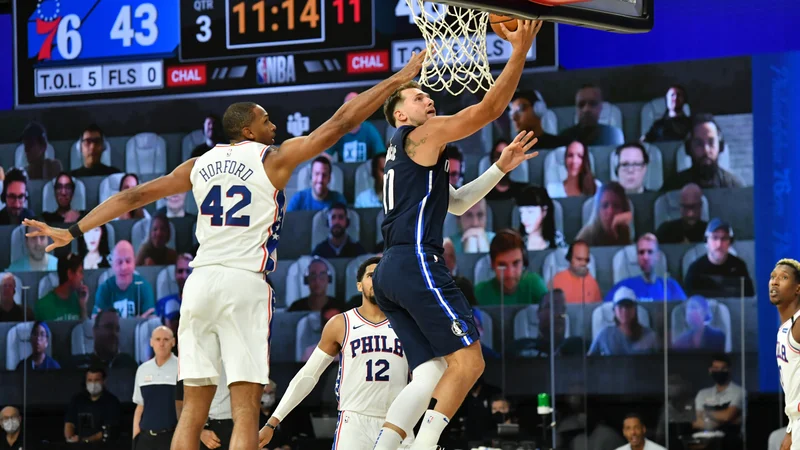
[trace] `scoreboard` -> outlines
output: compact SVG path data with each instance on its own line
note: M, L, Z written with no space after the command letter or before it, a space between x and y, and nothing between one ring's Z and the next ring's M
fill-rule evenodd
M41 107L63 103L143 99L152 100L207 95L211 92L228 94L245 93L265 93L279 89L330 88L373 83L402 68L412 53L424 47L424 40L413 21L414 13L404 0L15 0L13 7L15 25L16 107ZM555 25L546 22L528 56L528 67L554 67L557 63ZM491 68L501 70L511 51L511 45L490 32L486 39ZM427 2L424 8L436 8Z

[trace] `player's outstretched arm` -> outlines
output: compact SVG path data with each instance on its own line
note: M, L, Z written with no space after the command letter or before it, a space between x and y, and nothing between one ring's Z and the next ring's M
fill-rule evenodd
M265 162L270 180L279 185L285 185L294 169L300 164L317 156L332 146L342 137L371 116L398 87L416 77L421 69L427 51L423 51L418 54L413 55L405 67L395 74L341 106L331 118L307 136L298 137L285 141L277 151L275 157L269 158L269 163Z
M76 224L82 233L108 223L124 213L144 206L165 197L189 191L192 187L190 177L196 157L181 164L169 174L127 190L117 193L95 208ZM45 249L49 252L55 249L69 244L73 239L68 229L54 228L36 220L24 219L23 224L30 227L34 230L25 235L29 237L38 236L49 236L54 242Z
M417 142L425 139L432 147L439 149L444 145L470 136L488 124L500 117L508 106L519 83L521 75L525 65L527 54L535 37L542 25L542 21L521 20L517 30L513 32L509 31L501 24L513 48L512 53L504 69L493 85L488 91L480 103L469 107L452 116L440 116L431 118L411 133L410 138Z
M460 216L488 194L504 176L526 161L538 155L538 152L527 153L537 142L533 132L523 132L518 134L511 144L504 149L498 161L476 179L457 189L450 185L450 198L448 212Z
M259 448L266 446L270 441L277 426L303 399L312 392L320 377L334 359L336 354L340 351L345 330L345 321L343 316L340 314L333 317L325 326L319 343L309 359L291 381L284 395L267 423L259 432Z

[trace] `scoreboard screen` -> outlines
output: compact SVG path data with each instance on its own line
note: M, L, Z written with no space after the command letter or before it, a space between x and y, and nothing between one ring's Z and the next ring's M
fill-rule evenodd
M414 13L405 0L15 0L13 6L15 26L16 107L41 107L59 104L118 100L153 100L207 95L211 93L266 93L276 89L330 88L371 84L402 68L412 53L424 48L425 42L413 21ZM546 23L528 57L527 67L551 68L557 65L555 25ZM511 45L490 32L486 39L491 68L500 70L511 53ZM435 8L426 2L424 8Z

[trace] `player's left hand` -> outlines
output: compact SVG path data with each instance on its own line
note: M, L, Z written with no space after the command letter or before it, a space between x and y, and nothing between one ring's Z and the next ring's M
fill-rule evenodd
M516 137L511 144L504 148L496 164L499 169L505 173L509 173L522 163L537 156L538 152L527 153L538 141L534 136L532 131L528 132L522 131Z
M269 427L265 426L259 431L259 446L258 448L262 449L266 447L266 446L271 440L273 436L275 430Z
M30 219L24 219L22 223L27 227L31 227L34 230L26 233L26 237L31 237L46 236L52 239L54 242L46 247L46 252L51 252L57 248L65 246L71 243L73 238L68 229L54 228L42 222Z

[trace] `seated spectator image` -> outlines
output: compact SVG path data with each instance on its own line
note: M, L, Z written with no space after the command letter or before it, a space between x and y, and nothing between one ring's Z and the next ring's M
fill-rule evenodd
M685 140L691 129L691 118L684 113L684 106L688 101L687 95L685 89L679 85L672 85L668 90L665 96L667 108L663 116L654 122L650 129L643 138L643 141L650 142L673 141L681 141Z
M46 157L46 152L48 144L46 131L42 125L36 122L32 122L27 125L23 131L21 138L28 164L25 171L29 179L34 180L48 180L54 178L63 171L61 161L50 159Z
M332 303L328 303L321 309L319 313L321 317L321 329L324 329L325 325L335 316L342 313L342 308ZM307 362L317 347L317 344L312 344L305 349L300 362ZM338 355L336 357L338 360Z
M106 176L121 172L119 169L106 165L101 162L102 154L105 150L105 137L101 128L95 124L90 124L84 130L81 137L80 143L82 159L83 159L81 167L72 171L71 176L79 178L97 176Z
M624 188L627 194L638 194L645 191L644 184L647 173L649 161L649 156L644 146L637 142L632 142L617 147L616 152L618 164L615 170L618 177L620 185Z
M84 320L88 317L87 306L89 295L89 289L84 283L84 271L82 259L74 253L70 253L58 261L57 268L59 283L56 287L37 301L35 305L36 317L40 320L52 321L75 320Z
M600 302L602 297L598 283L589 271L588 265L591 259L589 246L586 242L579 240L575 240L570 246L566 255L566 259L570 262L568 268L555 274L551 282L551 288L561 290L565 295L567 303L574 303L579 304Z
M167 246L171 236L170 224L166 216L154 216L150 222L150 229L148 238L140 247L137 255L136 262L136 266L161 266L174 264L177 259L177 252L173 249Z
M22 418L19 410L12 406L7 406L0 410L0 424L5 433L0 442L0 446L4 449L9 450L23 450L23 442L25 442L21 425Z
M628 440L628 444L617 448L616 450L666 450L665 448L646 438L646 434L647 430L641 417L636 414L628 414L625 418L623 424L623 435Z
M642 274L624 279L617 283L607 293L604 301L611 302L616 291L621 287L626 287L633 290L639 302L686 300L686 296L680 284L673 277L668 277L666 273L654 273L654 269L661 257L656 236L651 233L645 233L636 241L637 262Z
M536 145L536 149L553 149L567 144L568 140L564 137L552 135L544 131L540 114L543 115L547 110L547 106L538 91L518 90L515 92L509 107L509 116L514 123L518 131L533 131L538 141Z
M589 196L595 195L596 191L600 188L602 184L594 176L591 169L589 156L587 148L584 144L578 141L573 141L566 148L564 159L567 176L565 180L561 183L549 182L546 187L548 193L551 198L559 198L584 195Z
M706 228L708 223L701 219L703 202L702 201L703 191L696 183L688 183L680 190L680 218L662 223L657 229L656 234L659 240L663 244L673 244L699 242L703 242Z
M725 351L725 343L726 337L724 332L711 326L710 323L712 319L707 300L703 296L695 295L685 301L685 318L686 324L690 327L684 333L677 337L673 336L672 349L677 350L687 351L698 350L720 353Z
M364 162L370 159L375 155L386 151L386 147L381 134L372 123L365 121L357 126L342 137L330 148L326 152L330 155L335 157L337 161L347 163ZM345 96L344 103L347 103L359 94L355 92L350 92Z
M119 192L132 188L140 184L138 176L133 173L127 173L120 180ZM124 214L119 217L119 220L150 218L149 212L142 207Z
M448 165L449 182L454 188L459 188L463 185L464 179L465 165L463 153L457 145L450 144L445 147L444 155L448 160L449 167Z
M31 329L30 339L31 351L31 355L26 358L18 364L16 370L22 371L25 366L30 370L38 371L41 370L56 370L61 369L60 364L51 357L46 354L52 335L49 328L45 322L39 320L34 323Z
M456 217L460 231L450 237L455 249L456 255L460 254L485 253L489 251L489 244L495 236L495 233L486 229L487 225L487 203L485 199L481 199L460 216Z
M615 182L609 182L600 187L594 198L594 206L592 216L589 223L584 226L579 232L575 239L586 241L589 246L596 246L630 245L631 241L631 232L630 227L633 221L633 217L628 198L622 186Z
M92 353L79 355L74 358L74 367L84 369L92 367L109 369L110 368L119 368L133 369L139 366L131 355L121 352L119 347L120 341L120 317L115 309L101 310L95 317L92 329L94 345Z
M312 255L324 258L350 258L362 255L367 252L360 243L352 241L346 230L350 225L350 220L347 215L347 209L345 205L337 203L330 207L326 213L329 235L325 240L317 245L312 252Z
M386 153L380 153L372 157L371 162L371 172L373 180L373 188L357 193L354 206L356 208L383 208L383 193L384 171Z
M562 233L556 229L553 200L549 196L546 190L537 186L528 186L523 189L517 202L520 222L520 233L523 237L528 251L536 251L566 247L566 243Z
M653 330L642 325L639 321L637 308L638 304L635 294L630 288L622 287L616 291L613 299L614 319L615 325L608 326L599 333L591 344L588 355L593 356L628 355L654 353L659 351L657 336Z
M15 302L14 297L16 290L16 281L13 274L9 273L5 273L0 280L0 322L20 322L29 321L34 319L34 312L28 307L27 317L22 307Z
M111 225L104 225L87 231L81 238L77 239L78 253L82 258L85 270L88 270L111 267L109 260L110 253L108 233L107 228Z
M515 230L508 229L499 231L492 241L489 250L491 266L495 273L495 277L477 284L474 290L480 306L501 305L501 291L504 298L504 305L517 305L538 304L543 296L547 291L544 281L539 274L527 271L527 251L521 236Z
M85 380L85 386L70 402L65 416L64 437L67 443L99 443L103 441L105 432L111 436L119 432L121 406L117 397L105 389L106 376L107 372L103 367L92 367L86 369Z
M515 200L519 201L521 197L521 192L526 186L526 184L517 182L511 180L511 172L505 174L502 178L485 197L486 200L492 201ZM495 164L499 159L504 148L510 145L506 140L502 139L497 141L489 155L490 159L490 164Z
M458 271L457 268L457 262L454 244L450 238L445 237L443 241L443 249L442 256L444 260L446 265L452 276L456 276Z
M28 218L32 218L36 215L31 210L26 207L28 196L27 186L28 180L24 172L19 169L15 168L7 172L3 181L3 188L0 200L6 205L0 212L0 225L17 225L21 224L22 220Z
M298 299L287 307L289 312L302 311L319 311L329 305L338 307L338 300L327 295L327 290L329 285L332 281L332 277L329 272L327 263L322 259L315 257L308 267L304 276L304 282L309 288L309 296Z
M93 315L97 315L101 310L115 309L121 318L135 317L146 318L153 314L155 306L153 289L150 283L135 272L136 265L134 259L133 247L129 242L123 240L116 244L112 257L112 267L113 275L99 285L96 294Z
M723 133L714 117L709 114L698 114L693 117L691 131L685 143L685 152L692 158L692 166L669 178L662 188L664 191L677 190L689 183L694 183L703 188L739 188L745 186L744 181L738 176L720 167L718 161L720 152L726 151Z
M222 128L222 123L216 115L210 114L205 117L203 124L203 130L204 142L195 147L192 152L190 157L193 158L200 157L218 144L225 143L225 137Z
M171 294L159 299L156 304L155 313L158 317L161 317L165 325L172 329L177 339L177 326L180 314L180 306L182 302L182 295L186 280L193 270L190 264L193 259L191 254L186 253L178 255L175 265L175 282L179 291L175 294Z
M714 218L710 221L705 233L707 253L696 260L690 265L684 278L684 285L687 291L691 294L728 297L750 296L754 295L754 288L746 263L736 256L730 253L730 247L734 239L734 231L730 224L718 218ZM744 291L741 290L741 282L744 278Z
M478 301L475 295L474 287L471 281L464 277L458 276L454 276L453 280L464 296L470 306L478 333L481 340L481 348L484 359L499 359L500 355L489 347L486 343L491 341L492 336L483 334L486 332L483 322L481 320L481 313L478 307Z
M714 356L708 372L715 385L699 390L695 399L696 420L692 424L693 430L720 431L725 435L720 448L734 450L741 449L742 445L741 429L743 412L745 407L746 393L742 387L732 381L730 372L731 366L730 358L724 354L719 354Z
M58 259L45 251L50 242L48 236L25 236L25 254L15 261L13 261L6 271L14 272L45 271L49 272L57 270ZM31 228L26 226L25 230L26 234Z
M578 123L572 127L562 131L559 136L572 141L579 141L589 145L621 145L625 140L621 129L612 126L600 124L599 121L604 99L602 91L598 86L591 84L586 84L577 91L575 99L575 104L578 116Z
M83 211L77 211L72 209L71 204L75 191L75 183L71 176L62 171L55 180L53 186L57 207L57 211L45 212L41 215L45 221L49 223L76 223L83 214Z
M187 193L180 193L178 194L172 195L165 198L165 206L157 210L155 215L157 216L161 215L170 218L186 217L185 204Z
M566 337L566 303L564 291L560 289L554 289L543 296L537 310L538 328L538 336L534 338L525 338L516 340L513 344L512 354L521 357L544 357L564 355L580 355L586 353L586 348L581 337L574 336Z
M324 156L320 156L313 160L311 167L311 187L296 193L289 201L286 211L296 211L305 210L316 211L326 209L337 203L348 204L343 194L329 189L329 185L331 177L332 167L331 163L328 158Z

